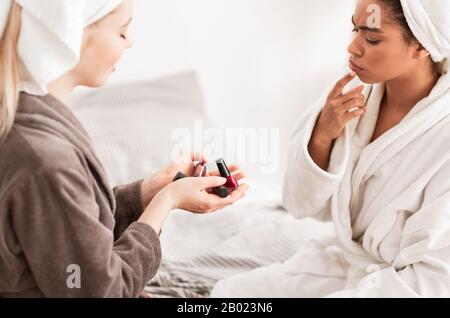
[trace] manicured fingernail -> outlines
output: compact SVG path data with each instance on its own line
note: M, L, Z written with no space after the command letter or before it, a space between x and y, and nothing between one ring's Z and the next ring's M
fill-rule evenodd
M355 77L356 75L357 74L353 71L352 71L348 74L352 77Z

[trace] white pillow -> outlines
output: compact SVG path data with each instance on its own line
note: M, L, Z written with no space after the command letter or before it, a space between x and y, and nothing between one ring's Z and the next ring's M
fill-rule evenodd
M178 140L172 140L172 134L176 128L185 128L192 132L195 120L201 120L203 126L211 126L210 121L205 117L202 93L195 74L191 72L149 81L137 83L114 85L73 97L69 102L73 110L92 138L96 151L106 170L112 185L124 184L147 176L165 166L170 162L173 148Z

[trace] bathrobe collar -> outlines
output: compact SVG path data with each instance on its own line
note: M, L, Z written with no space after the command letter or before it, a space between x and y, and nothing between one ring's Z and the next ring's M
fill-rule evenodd
M450 106L448 103L449 98L442 98L445 96L450 96L450 74L440 76L441 77L429 96L420 101L403 119L400 123L381 136L372 143L367 145L363 150L353 175L353 185L360 185L377 170L389 161L393 157L412 141L432 127L438 122L442 120L450 114ZM370 115L375 115L376 117L371 119L373 125L362 131L364 141L370 139L374 132L376 120L378 116L381 99L384 93L384 84L377 84L374 88L375 93L374 97L378 106L374 107L375 103L371 105L374 110ZM353 189L358 189L361 187L356 187Z
M429 96L420 101L404 118L401 122L378 138L374 142L370 143L377 121L381 100L384 94L385 84L375 84L366 88L365 92L368 111L364 116L349 123L346 127L343 135L336 140L333 152L340 153L340 157L344 159L346 167L354 172L346 176L352 184L352 191L348 191L348 197L336 196L332 196L333 204L340 207L334 210L333 217L337 234L341 237L341 241L349 251L353 253L352 258L366 258L367 254L359 243L353 241L353 234L351 220L351 211L357 204L357 199L362 197L365 183L377 170L387 163L411 142L436 124L450 115L450 106L448 102L450 98L450 74L443 74ZM359 154L356 158L355 154Z

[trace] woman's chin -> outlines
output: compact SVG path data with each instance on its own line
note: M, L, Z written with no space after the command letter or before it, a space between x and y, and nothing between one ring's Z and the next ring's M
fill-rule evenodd
M366 75L362 73L361 74L357 74L359 79L365 84L374 84L379 82L379 81L372 77Z

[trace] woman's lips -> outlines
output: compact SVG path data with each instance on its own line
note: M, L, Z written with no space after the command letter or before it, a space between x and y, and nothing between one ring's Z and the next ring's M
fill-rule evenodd
M349 65L352 70L352 71L356 72L360 72L365 70L351 60L349 60Z

